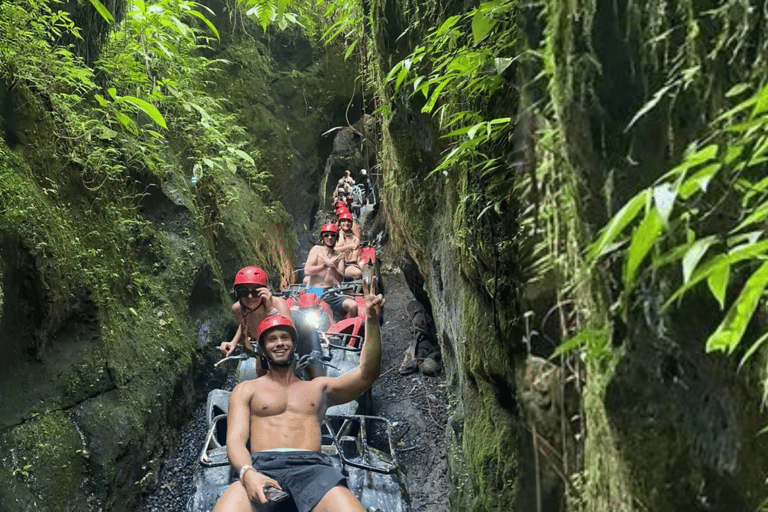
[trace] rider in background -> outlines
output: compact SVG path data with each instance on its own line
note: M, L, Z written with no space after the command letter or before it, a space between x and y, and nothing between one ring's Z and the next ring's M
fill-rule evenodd
M238 328L232 340L221 344L219 349L228 357L235 349L242 337L246 346L252 349L249 333L254 334L258 326L268 315L280 314L290 318L290 311L285 299L273 296L269 289L268 277L262 268L254 266L250 266L240 269L236 274L233 287L238 300L233 304L231 309L238 324Z
M310 280L308 292L314 294L325 301L337 315L353 317L357 316L358 312L355 300L338 292L325 293L338 282L342 282L344 278L344 254L335 250L339 234L339 227L332 223L328 223L321 227L320 237L321 235L320 245L316 245L311 249L307 258L304 271L306 275L310 276Z
M360 255L360 239L352 233L353 217L347 210L338 215L338 222L340 229L339 238L335 248L338 251L344 254L345 266L345 278L354 280L362 278L362 272L358 263Z
M339 178L338 184L341 188L342 185L346 190L351 191L351 189L355 184L355 180L351 176L351 170L345 170L344 175L340 180Z
M284 298L277 296L273 296L269 289L268 279L264 270L255 266L248 266L239 270L235 277L233 288L238 299L232 306L231 310L238 324L238 328L232 340L221 344L220 349L225 356L230 356L242 338L248 350L257 350L251 340L259 325L265 318L279 314L293 320L290 310ZM299 321L296 326L299 331L298 351L300 355L309 354L319 342L313 329L303 321ZM312 362L306 367L311 378L322 375L322 370L318 363ZM263 368L261 364L257 364L257 373L261 376Z
M348 208L344 207L336 208L335 215L337 219L333 222L339 225L339 220L343 214L351 214ZM351 229L353 234L359 239L361 238L362 232L360 227L354 220L352 217L352 225Z

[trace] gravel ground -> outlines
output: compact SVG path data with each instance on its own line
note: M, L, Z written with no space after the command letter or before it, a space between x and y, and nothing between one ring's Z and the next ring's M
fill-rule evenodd
M446 411L447 398L443 377L425 377L419 373L403 376L397 373L404 353L412 337L410 318L405 307L413 298L400 271L389 273L385 270L383 278L386 289L386 300L384 322L382 329L383 357L382 375L373 388L374 414L388 418L393 425L393 435L398 457L405 469L413 512L449 512L450 508L448 499L451 488L445 451L444 433L447 416ZM179 433L178 441L161 464L155 488L145 496L139 508L140 512L183 511L193 489L192 472L205 437L204 402L195 410L193 419L186 424ZM224 388L231 389L235 379L230 379Z

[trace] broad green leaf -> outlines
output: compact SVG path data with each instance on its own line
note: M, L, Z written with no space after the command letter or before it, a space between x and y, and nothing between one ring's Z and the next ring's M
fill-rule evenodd
M115 136L117 136L117 132L106 127L102 127L102 128L101 132L97 135L100 139L105 140L109 140L114 139Z
M451 29L459 20L460 16L457 15L449 17L437 30L436 33L437 36L441 36Z
M286 9L291 2L291 0L278 0L278 16L282 16L284 14Z
M693 243L686 253L682 260L683 283L687 283L704 255L711 245L715 243L717 240L715 236L708 236L708 237L700 239Z
M208 27L218 40L220 40L220 36L218 31L211 21L208 18L198 11L194 10L190 10L189 13L194 16L203 21L204 24Z
M716 157L718 150L718 146L714 144L711 144L684 158L683 162L666 173L659 181L664 181L672 179L675 177L691 168L704 163Z
M684 200L688 199L698 190L706 192L709 183L712 179L723 166L719 163L715 163L704 167L684 181L679 190L680 197Z
M115 100L117 99L116 88L112 87L110 88L108 88L108 94Z
M213 169L217 166L216 165L211 159L204 157L203 156L202 160L209 168Z
M479 9L475 11L472 20L472 32L474 40L474 44L476 45L490 32L493 27L493 23L486 13Z
M768 215L768 201L759 204L755 209L754 207L752 213L740 223L737 227L732 230L732 232L737 232L741 230L745 227L755 223L764 221Z
M496 69L496 74L500 75L511 65L515 58L498 58L498 57L494 59L495 70Z
M399 72L400 70L404 65L404 61L399 61L390 71L387 75L384 80L385 83L387 83L393 79Z
M627 251L626 262L624 272L624 285L627 290L632 288L638 268L647 255L657 239L663 228L663 221L656 208L651 208L638 227L633 234L630 245Z
M137 132L137 128L133 120L124 114L120 112L115 112L115 116L122 125L131 133L136 134Z
M754 117L764 112L768 109L768 84L757 94L757 102L753 111L752 116Z
M344 60L347 60L354 50L357 44L358 40L354 40L351 45L350 45L346 51L344 56Z
M768 136L764 136L756 145L756 147L753 151L750 161L750 165L756 165L757 163L755 160L762 156L768 149Z
M94 96L99 104L103 107L108 105L108 103L104 97L99 94L94 94Z
M735 263L761 255L768 251L768 239L763 241L744 245L725 254L720 254L714 257L698 268L691 276L688 282L679 287L670 297L665 303L663 307L666 308L685 293L702 280L708 278L712 273L720 271L726 266L731 266Z
M90 0L91 3L96 9L103 18L109 23L113 23L114 19L112 15L106 7L98 0Z
M481 128L485 126L485 123L480 123L473 126L469 129L468 134L467 134L470 139L473 139L479 130Z
M727 313L725 318L715 332L707 339L706 351L711 352L719 350L731 353L741 340L749 322L752 317L768 281L768 261L765 261L750 277L736 300Z
M155 106L144 100L131 96L121 96L114 101L119 102L127 102L139 108L143 111L158 125L166 129L167 127L165 120L160 112Z
M462 135L466 134L477 127L477 125L472 125L470 126L466 126L452 131L442 136L442 138L444 138Z
M256 165L252 157L247 153L239 149L233 149L233 152L248 162L252 165Z
M730 270L730 266L724 266L723 268L711 274L707 279L707 283L710 290L713 295L718 302L721 310L724 309L724 305L727 286L729 280Z
M601 256L606 253L606 248L614 242L616 237L621 233L638 214L647 202L650 191L647 189L642 191L625 204L619 212L613 217L602 231L599 237L595 242L591 244L587 251L587 260L592 262Z
M745 83L740 83L735 85L730 89L726 92L725 96L730 98L739 95L750 88L750 85Z
M421 110L422 113L430 113L434 107L443 89L451 82L451 78L446 78L431 94L430 98Z
M668 222L669 217L673 208L677 193L671 184L666 183L653 187L653 193L654 203L665 226Z
M394 87L396 93L399 89L401 85L407 76L408 70L405 65L403 66L398 74Z
M717 123L730 118L734 115L754 105L757 101L757 97L754 95L748 99L742 102L720 115L715 119L715 123Z

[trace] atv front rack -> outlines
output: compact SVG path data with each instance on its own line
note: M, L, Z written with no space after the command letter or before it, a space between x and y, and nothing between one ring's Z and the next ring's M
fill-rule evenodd
M392 440L391 425L389 421L383 417L359 415L326 415L323 425L327 432L323 434L323 444L329 443L335 447L343 464L362 469L384 474L391 474L396 472L399 466ZM381 447L375 449L371 444L375 433L379 434L376 440Z

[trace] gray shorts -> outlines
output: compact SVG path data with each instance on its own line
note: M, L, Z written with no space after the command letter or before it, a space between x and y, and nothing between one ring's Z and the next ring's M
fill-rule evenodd
M289 451L265 451L252 453L252 466L259 472L276 480L282 489L289 493L296 506L298 512L310 512L325 495L329 491L338 485L346 485L346 479L342 473L334 467L331 457L325 454L304 450L293 450Z
M340 316L345 316L347 312L346 311L343 306L344 301L350 298L338 292L333 292L325 295L323 299L336 314Z

